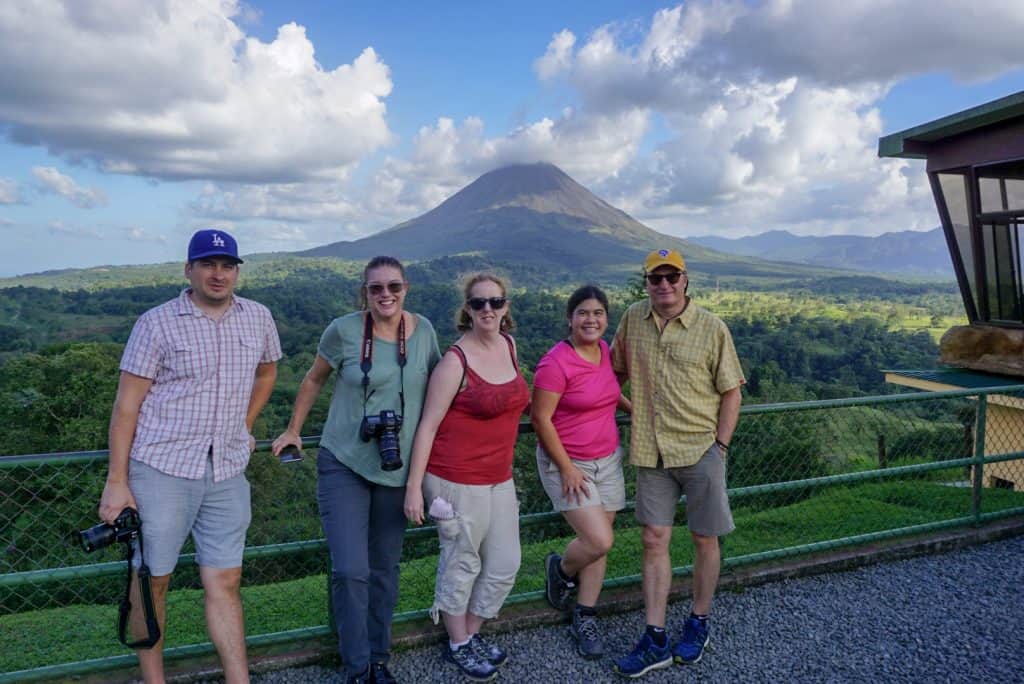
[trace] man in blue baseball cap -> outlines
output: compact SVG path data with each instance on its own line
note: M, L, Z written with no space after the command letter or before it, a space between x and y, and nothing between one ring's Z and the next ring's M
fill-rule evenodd
M237 264L245 263L238 255L237 241L225 231L210 229L198 230L192 237L188 247L188 262L190 263L199 259L218 256L230 258Z
M192 535L203 586L208 631L217 649L228 684L249 681L240 588L242 556L251 515L249 484L244 473L254 447L253 424L269 398L276 378L276 363L282 354L275 323L267 307L234 294L241 262L235 238L221 230L199 230L190 240L184 273L190 284L178 297L144 313L135 324L121 359L119 384L110 424L108 473L99 508L100 518L111 523L126 507L137 509L145 530L143 554L151 573L152 596L162 634L164 629L166 595L183 543ZM150 650L137 651L144 681L163 682L162 639Z

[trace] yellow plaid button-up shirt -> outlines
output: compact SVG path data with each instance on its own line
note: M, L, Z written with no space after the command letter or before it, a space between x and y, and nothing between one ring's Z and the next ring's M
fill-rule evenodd
M632 419L630 463L643 467L656 467L660 453L664 467L683 467L695 464L715 440L721 395L746 381L728 328L718 317L690 302L682 314L670 320L662 331L649 301L645 300L631 305L621 320L615 336L612 351L612 364L616 373L627 375L631 385Z

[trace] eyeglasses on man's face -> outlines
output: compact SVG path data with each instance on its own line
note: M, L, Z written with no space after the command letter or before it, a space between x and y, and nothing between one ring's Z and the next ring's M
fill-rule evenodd
M395 280L385 284L377 283L371 283L366 285L367 292L372 296L379 296L386 290L392 294L400 294L405 288L405 281Z
M506 297L492 297L488 298L482 297L472 297L467 300L467 304L475 311L479 311L483 310L485 306L489 304L491 309L494 310L502 309L506 305L508 301Z
M685 274L683 271L674 271L669 273L654 273L646 274L645 278L652 286L656 286L660 285L663 279L674 285L679 282L680 278Z

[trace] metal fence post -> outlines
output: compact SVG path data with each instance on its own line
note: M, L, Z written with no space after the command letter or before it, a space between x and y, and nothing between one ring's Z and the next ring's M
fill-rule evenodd
M972 485L972 496L971 513L977 526L981 524L981 505L983 478L983 469L985 453L985 434L986 430L987 394L978 394L977 418L975 425L974 458Z

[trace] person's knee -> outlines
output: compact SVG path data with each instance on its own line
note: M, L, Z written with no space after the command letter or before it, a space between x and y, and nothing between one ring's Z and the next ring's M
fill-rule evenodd
M614 535L613 531L610 527L606 530L601 530L587 536L586 543L594 555L599 558L607 555L611 550L614 544Z
M201 578L206 595L211 598L232 598L240 594L241 574L241 568L201 568Z
M360 558L358 554L347 554L343 552L338 554L331 554L331 573L334 581L346 582L350 581L363 582L368 582L371 572L368 560L365 556Z
M667 553L671 539L672 531L672 527L662 526L656 526L648 525L643 528L642 537L642 541L645 553Z
M702 535L695 533L690 533L696 550L699 552L716 552L719 547L719 542L718 537Z

